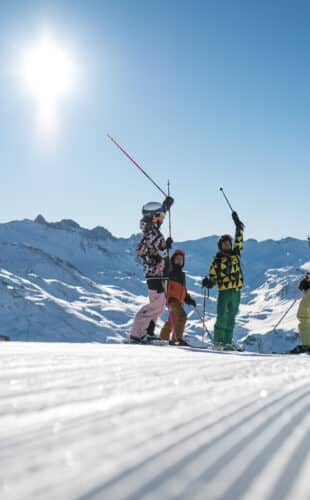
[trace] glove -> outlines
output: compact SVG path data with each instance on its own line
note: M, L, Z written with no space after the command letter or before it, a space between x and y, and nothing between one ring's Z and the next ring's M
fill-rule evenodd
M167 250L170 250L172 246L173 242L173 239L170 237L168 237L166 241L166 246Z
M204 287L209 288L209 289L213 287L213 283L211 279L207 277L205 277L202 282L202 287Z
M185 299L185 303L188 305L190 305L194 307L196 307L196 302L192 297L188 295Z
M167 196L163 203L163 207L165 211L169 211L169 210L173 204L174 203L174 199L170 196Z
M232 212L232 218L236 226L239 227L243 228L244 226L244 225L240 220L238 215L236 211Z

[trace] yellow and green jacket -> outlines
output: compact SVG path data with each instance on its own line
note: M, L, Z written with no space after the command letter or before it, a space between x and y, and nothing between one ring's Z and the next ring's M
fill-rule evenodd
M234 248L230 253L218 252L215 257L211 265L209 272L209 277L215 286L216 283L219 291L232 290L241 290L243 287L243 275L241 267L241 256L243 249L243 228L237 225L236 231Z

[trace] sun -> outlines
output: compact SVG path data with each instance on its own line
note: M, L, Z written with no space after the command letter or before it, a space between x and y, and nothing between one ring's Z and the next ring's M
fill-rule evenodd
M68 55L63 48L56 43L50 38L45 36L36 47L31 48L26 51L24 55L24 71L26 82L35 95L42 99L55 99L67 93L70 89L72 82L72 63Z
M44 35L34 46L25 48L23 52L23 78L28 88L32 93L37 102L39 126L45 129L54 129L59 113L59 101L64 97L72 92L73 86L73 61L68 52L50 36Z

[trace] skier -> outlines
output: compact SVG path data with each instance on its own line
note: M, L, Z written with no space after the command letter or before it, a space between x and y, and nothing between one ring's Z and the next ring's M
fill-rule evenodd
M163 327L160 334L160 338L163 340L169 340L171 330L173 333L172 341L168 342L172 345L188 345L187 342L183 340L183 337L187 316L182 306L184 302L189 305L196 307L196 301L188 294L186 287L186 277L183 269L185 262L185 254L183 250L179 249L173 253L170 260L167 290L167 298L169 314L168 320Z
M142 232L142 238L136 248L137 255L143 260L144 272L147 282L149 299L149 303L141 308L137 313L135 317L130 336L130 342L137 343L146 343L150 341L153 334L157 319L163 312L165 308L165 294L164 283L168 260L168 254L173 242L170 236L166 241L162 234L160 228L164 220L166 212L170 209L174 201L172 197L167 196L163 203L151 202L144 205L142 211L143 217L140 223L140 227Z
M209 277L203 278L202 287L212 288L216 283L218 288L217 315L214 331L214 344L215 348L227 350L234 350L232 343L235 319L239 309L241 290L243 287L243 275L241 267L241 256L243 248L243 234L244 226L235 211L231 214L236 227L234 248L231 235L222 235L218 242L218 247L219 251L214 258L209 271Z
M300 303L297 314L297 317L299 321L299 332L301 340L301 346L297 346L300 348L305 348L301 350L309 351L310 347L310 271L308 271L305 278L301 281L299 285L299 289L305 293Z

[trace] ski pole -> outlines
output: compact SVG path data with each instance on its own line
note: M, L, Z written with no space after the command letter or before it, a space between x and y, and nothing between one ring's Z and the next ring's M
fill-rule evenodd
M205 335L205 331L207 331L209 336L211 339L212 341L212 337L206 326L205 322L206 310L206 288L204 288L204 292L203 307L203 322L204 328L203 343L204 341ZM209 300L210 291L209 287L208 290L208 298Z
M211 340L212 338L212 337L206 325L205 326L205 322L197 306L193 308L194 309L197 315L202 323L203 327L203 331L202 342L204 342L205 334L206 331Z
M157 184L141 166L137 163L121 145L110 135L108 133L107 136L122 153L139 169L155 186L163 195L165 197L167 197L167 195L163 189Z
M203 337L202 342L204 342L205 332L205 323L206 307L206 288L204 288L203 301L203 328L204 326ZM208 295L209 293L209 288L208 290Z
M271 332L272 334L275 331L283 320L299 299L300 298L298 298L293 301L293 302L282 316L275 326L274 327Z
M171 232L172 234L171 223L171 207L169 207L168 214L169 220L168 218L169 224L169 237L171 240L172 242ZM170 180L168 180L168 195L170 198ZM170 256L170 249L168 249L168 259Z
M233 215L234 212L235 214L235 211L232 206L228 198L225 193L223 188L221 186L220 190L222 193ZM245 225L241 223L241 226L244 230L245 226Z
M232 212L234 212L234 209L233 209L231 204L225 193L222 186L221 188L220 186L220 191L221 191L228 205Z
M169 209L169 237L171 238L172 229L171 226L172 226L171 221L171 206ZM168 195L170 198L170 180L168 180Z

